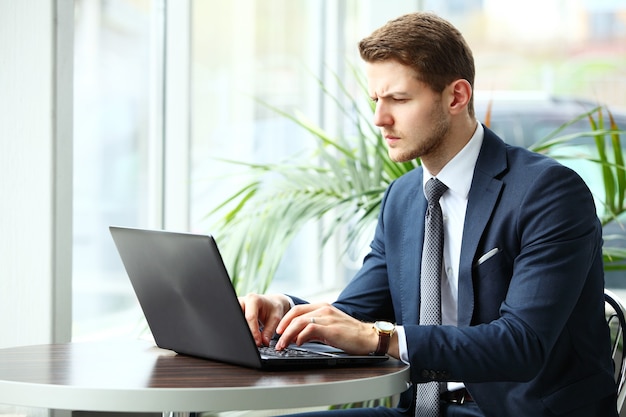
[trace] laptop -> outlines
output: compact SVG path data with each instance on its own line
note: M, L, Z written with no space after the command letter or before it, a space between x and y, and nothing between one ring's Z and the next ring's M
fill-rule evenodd
M307 343L302 346L292 345L287 352L256 346L214 238L207 235L111 226L110 231L157 346L183 354L258 369L296 369L304 367L327 367L371 364L387 360L388 356L350 355L338 349L319 343Z

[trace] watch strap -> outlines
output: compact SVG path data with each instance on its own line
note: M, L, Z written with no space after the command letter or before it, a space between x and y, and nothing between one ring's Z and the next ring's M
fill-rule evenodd
M374 355L384 355L388 352L392 333L390 333L378 331L378 334L379 338L377 347L374 353Z

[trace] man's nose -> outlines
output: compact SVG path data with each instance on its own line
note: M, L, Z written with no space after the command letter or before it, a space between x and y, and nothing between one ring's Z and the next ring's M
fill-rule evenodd
M390 114L388 110L386 105L379 100L376 104L374 115L374 121L373 119L374 124L378 127L388 126L393 124L393 119Z

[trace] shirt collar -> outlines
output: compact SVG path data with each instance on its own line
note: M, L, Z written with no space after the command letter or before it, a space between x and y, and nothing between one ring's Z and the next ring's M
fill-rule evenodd
M446 185L450 191L466 199L469 193L473 177L474 170L482 144L484 135L484 128L479 121L474 133L470 140L442 169L436 177ZM423 169L423 186L432 176L427 169Z

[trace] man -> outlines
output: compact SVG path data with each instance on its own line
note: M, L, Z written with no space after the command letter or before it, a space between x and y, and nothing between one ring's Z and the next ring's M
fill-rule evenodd
M369 94L376 104L374 120L386 140L392 160L399 162L420 158L423 166L394 181L385 193L371 249L361 269L333 304L312 304L282 295L250 295L239 299L257 344L267 344L274 331L281 335L276 348L317 339L357 354L381 351L410 363L413 388L404 393L397 408L346 411L352 415L422 415L512 417L573 416L617 416L608 330L604 317L602 247L601 229L590 192L578 175L551 159L507 144L475 120L472 97L474 78L473 56L460 33L449 23L431 14L414 12L389 22L358 44L365 63ZM427 219L427 202L423 191L432 177L446 185L439 201L443 218L443 268L436 272L441 301L441 324L424 324L428 296L419 292L430 285L424 277L430 264L422 260ZM424 406L423 387L432 386L435 380L437 404ZM386 332L384 324L374 328L375 320L395 323L395 332Z

